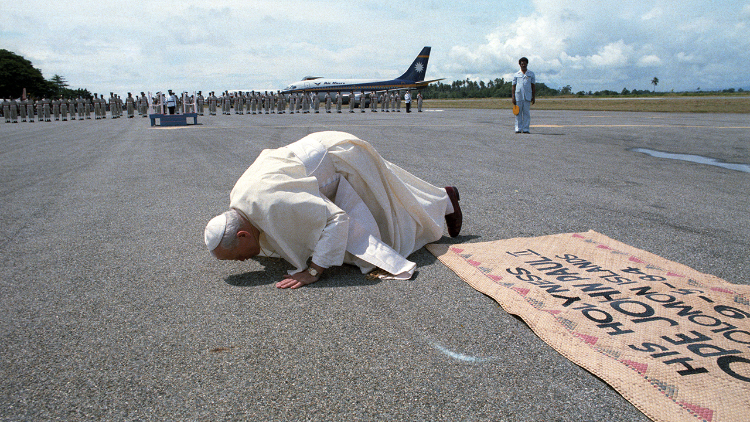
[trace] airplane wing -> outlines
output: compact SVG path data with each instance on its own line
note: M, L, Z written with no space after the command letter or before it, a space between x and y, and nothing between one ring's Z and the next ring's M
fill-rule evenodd
M415 83L417 89L423 88L430 84L431 83L443 80L446 78L440 78L438 79L431 80L425 81L420 81ZM375 90L376 93L381 93L385 92L404 91L415 89L415 88L393 88L395 89L381 90Z
M438 78L440 79L436 79L427 81L422 81L416 82L417 87L423 87L428 85L431 83L440 81L446 79L444 78Z

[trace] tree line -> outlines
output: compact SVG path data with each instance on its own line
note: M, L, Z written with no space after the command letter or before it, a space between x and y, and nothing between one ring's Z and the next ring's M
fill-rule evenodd
M0 98L20 98L25 87L27 97L34 98L62 98L73 99L79 97L91 99L92 95L86 88L70 89L68 84L64 77L56 74L49 80L44 78L42 72L34 67L30 61L19 55L4 49L0 49Z
M431 84L422 90L424 98L449 99L474 98L507 98L511 96L512 82L506 81L502 78L498 78L489 81L457 80L449 84L439 82ZM547 86L543 83L536 83L536 96L541 97L564 95L587 96L639 96L660 95L664 94L656 92L656 86L660 81L655 77L651 82L654 87L654 91L624 88L619 92L611 90L591 91L582 91L574 92L571 86L567 85L559 89L555 89ZM743 91L742 87L737 90L731 88L713 92L733 93ZM703 92L698 87L697 92Z
M431 84L423 89L422 93L425 98L451 99L472 98L511 97L512 82L506 81L502 78L497 78L488 82L482 81L474 81L469 79L463 80L457 80L449 84L439 82ZM536 83L536 96L544 96L559 95L560 91L548 87L543 83Z

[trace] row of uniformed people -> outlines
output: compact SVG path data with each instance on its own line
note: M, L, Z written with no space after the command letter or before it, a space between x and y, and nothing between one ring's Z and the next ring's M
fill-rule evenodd
M119 95L110 93L109 101L95 93L92 99L80 97L73 99L60 98L56 99L43 98L38 100L30 99L2 99L0 106L6 123L28 122L45 122L76 120L91 120L93 112L94 120L106 119L108 108L111 113L111 118L120 118L123 114L123 108L127 109L128 117L134 117L135 110L145 118L148 113L148 101L144 94L134 99L130 93L124 102Z
M167 104L173 100L180 113L196 112L193 108L194 103L200 116L204 115L204 108L208 103L209 115L216 115L219 107L225 115L230 115L234 107L234 114L254 114L285 113L288 107L289 113L320 113L321 103L327 113L331 113L334 104L338 113L342 112L343 96L341 90L332 95L327 91L322 98L315 92L304 92L285 95L278 93L242 92L231 95L226 91L218 97L213 91L205 98L200 90L195 97L184 94L181 98L170 91L170 98L157 94L152 104L143 92L134 98L129 92L124 102L118 94L110 93L109 101L95 93L93 99L82 98L70 99L13 100L2 100L2 109L6 123L22 121L34 122L35 114L39 121L59 121L76 120L76 114L80 120L91 119L92 111L95 119L106 119L108 104L112 119L122 117L124 107L129 118L133 118L136 111L143 117L148 117L150 104L155 110L159 108L162 100ZM402 98L399 91L360 93L360 104L361 112L365 112L362 102L369 105L372 112L376 112L379 104L382 112L400 112ZM411 102L411 95L408 90L403 96L409 113ZM419 92L416 99L418 112L422 112L422 96ZM349 104L349 112L353 114L356 102L350 99Z
M220 107L223 115L231 115L234 108L234 114L256 114L285 113L288 107L290 113L301 113L320 112L321 102L320 96L314 92L293 93L287 96L280 93L240 92L233 94L226 91L218 96L212 91L206 99L199 92L196 98L189 97L189 102L197 105L199 115L203 115L204 104L208 102L209 115L216 115ZM379 104L383 112L400 112L402 99L399 91L380 92L362 93L360 97L360 107L364 113L366 108L361 106L362 101L370 105L371 111L376 112ZM336 112L341 113L343 96L340 90L332 96L327 91L324 95L322 102L326 112L330 113L334 100L336 104ZM407 91L403 98L407 104L407 112L410 112L411 100L411 94ZM422 111L422 96L419 92L416 99L418 111ZM356 101L349 100L349 111L353 114Z
M288 100L285 96L278 93L262 93L253 91L245 93L241 92L232 95L227 91L217 96L215 92L210 92L208 97L204 98L200 91L195 99L195 103L198 108L198 114L203 115L204 104L208 103L209 115L216 115L220 107L222 114L227 115L231 114L234 108L234 114L255 114L284 113L286 109L286 103Z

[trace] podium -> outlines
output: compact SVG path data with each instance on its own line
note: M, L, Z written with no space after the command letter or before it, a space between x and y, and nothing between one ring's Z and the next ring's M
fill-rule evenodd
M175 114L171 115L167 114L148 114L151 122L151 126L188 126L188 122L192 119L192 124L197 126L197 113L186 113L182 114Z

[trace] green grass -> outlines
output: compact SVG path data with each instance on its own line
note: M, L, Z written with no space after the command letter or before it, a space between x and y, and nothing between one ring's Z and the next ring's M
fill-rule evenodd
M652 112L707 113L750 113L750 94L739 94L689 95L671 94L649 97L578 97L574 96L562 97L539 97L531 109L546 110L614 111ZM511 109L512 105L510 98L487 98L485 99L424 99L424 107L429 108Z

